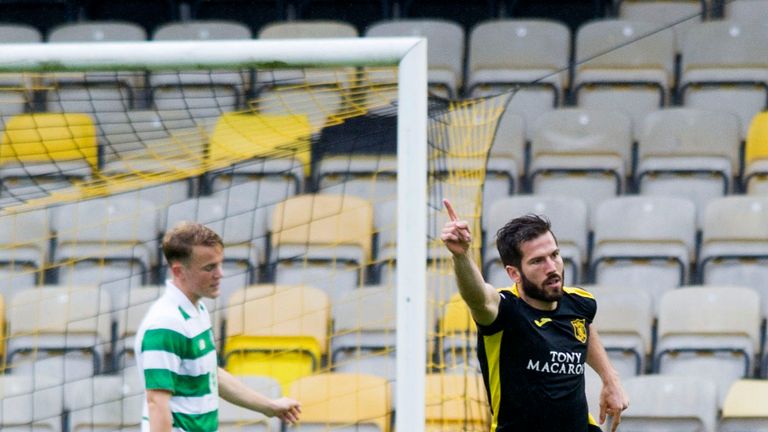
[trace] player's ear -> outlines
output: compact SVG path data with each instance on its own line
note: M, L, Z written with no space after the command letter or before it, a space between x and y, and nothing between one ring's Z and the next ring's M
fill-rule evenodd
M506 265L505 269L508 275L512 281L519 285L521 280L520 279L520 273L518 268L510 265Z
M178 278L180 277L182 273L183 265L180 261L174 261L170 263L170 271L174 278Z

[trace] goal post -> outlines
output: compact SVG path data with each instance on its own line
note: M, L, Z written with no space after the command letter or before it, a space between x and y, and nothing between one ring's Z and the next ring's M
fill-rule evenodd
M397 387L395 401L397 431L420 430L424 424L424 377L426 366L425 328L426 324L426 263L427 211L427 41L422 38L360 38L356 39L212 41L188 42L109 42L94 44L5 44L0 47L0 72L46 73L96 71L208 70L220 68L281 68L367 66L394 66L398 67L397 146L398 177L397 248L397 335Z

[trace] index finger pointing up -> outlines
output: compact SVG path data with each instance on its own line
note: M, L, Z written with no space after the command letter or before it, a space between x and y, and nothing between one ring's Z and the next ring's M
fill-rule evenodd
M447 211L450 220L453 221L457 221L458 217L456 213L449 200L447 199L443 199L443 203Z

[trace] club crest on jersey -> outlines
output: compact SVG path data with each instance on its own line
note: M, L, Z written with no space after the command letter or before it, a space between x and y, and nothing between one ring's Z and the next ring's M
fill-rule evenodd
M587 339L587 334L586 323L585 319L575 319L571 321L571 323L574 331L574 335L576 339L582 343L586 343Z

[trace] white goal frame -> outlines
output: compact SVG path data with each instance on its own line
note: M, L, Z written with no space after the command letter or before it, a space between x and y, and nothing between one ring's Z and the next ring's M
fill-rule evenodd
M397 299L396 393L395 397L396 429L400 431L423 430L425 422L426 319L427 119L427 41L423 38L402 38L313 39L295 40L180 41L32 44L0 44L0 72L42 72L95 71L243 68L366 66L398 66L398 160Z

